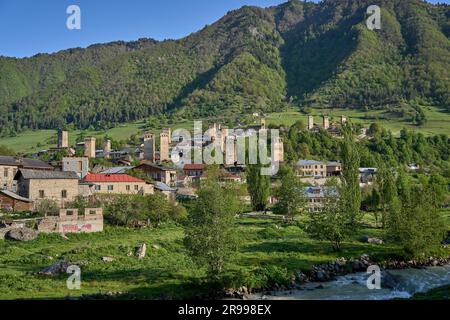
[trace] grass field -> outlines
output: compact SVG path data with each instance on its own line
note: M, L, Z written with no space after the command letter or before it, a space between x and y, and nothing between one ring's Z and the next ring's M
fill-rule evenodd
M450 135L450 113L440 112L437 108L431 107L423 107L428 120L424 126L420 127L415 126L398 118L388 120L384 118L383 111L370 111L366 112L358 110L340 109L327 109L315 110L312 114L315 118L316 123L322 124L321 116L325 114L329 115L334 120L338 121L341 115L345 115L353 122L362 124L368 126L373 122L377 122L397 135L403 127L423 133L426 135L439 134L445 134ZM13 137L0 138L0 145L4 145L19 153L30 153L56 146L56 130L38 130L34 131L27 131ZM137 133L142 133L146 127L146 123L143 121L123 124L117 127L104 131L83 131L86 136L102 137L107 135L116 140L125 140ZM289 126L300 120L307 125L307 115L293 110L280 113L272 113L267 115L268 124ZM193 121L181 121L169 126L174 130L180 128L193 129ZM81 130L69 131L69 142L73 144ZM151 129L153 133L158 134L162 127L160 126ZM208 122L207 118L204 122Z
M372 122L377 122L387 129L391 130L394 134L398 135L401 129L405 128L419 132L421 132L426 135L441 134L445 134L450 135L450 114L442 112L434 107L424 107L423 109L427 118L426 124L420 127L415 126L400 118L384 119L383 111L369 111L342 109L327 109L315 110L312 114L315 118L315 122L322 126L322 122L321 115L329 115L334 121L339 121L341 115L347 116L349 120L355 123L361 123L368 127ZM267 120L269 124L278 125L285 125L290 126L300 119L306 125L308 120L308 116L302 113L295 111L288 111L286 112L269 114Z
M37 130L33 131L28 131L21 133L14 137L0 138L0 144L12 149L18 153L27 153L34 152L56 146L57 130ZM127 139L132 135L140 131L145 122L141 121L122 125L105 131L89 131L87 130L83 131L86 136L101 137L107 135L116 140L123 140ZM79 129L74 131L69 131L69 142L71 145L75 144L76 136L82 132Z
M191 281L204 276L204 271L198 268L187 254L182 244L183 229L179 226L169 224L157 229L134 230L117 227L107 227L105 232L96 234L68 234L68 240L56 234L50 235L41 234L37 240L25 243L20 242L0 241L0 299L43 298L59 298L89 294L112 292L132 293L139 298L184 298L193 296ZM311 240L298 225L285 225L268 220L257 220L246 218L239 220L238 230L241 237L241 249L233 259L232 270L253 271L259 266L270 265L285 268L290 272L298 270L308 270L312 265L327 262L341 256L351 258L366 253L382 258L397 252L397 248L390 245L379 246L360 242L359 237L363 235L380 236L380 229L364 229L358 236L344 244L344 250L340 253L334 252L329 243ZM35 274L43 268L61 259L66 259L81 266L82 278L81 290L71 291L66 288L67 274L56 278L46 278ZM129 255L141 242L148 245L147 256L141 260ZM114 262L102 262L102 256L114 256ZM160 249L152 248L155 243ZM280 224L280 228L276 228L275 224Z

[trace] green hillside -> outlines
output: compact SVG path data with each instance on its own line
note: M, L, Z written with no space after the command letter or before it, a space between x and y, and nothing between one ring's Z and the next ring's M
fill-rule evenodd
M105 130L123 123L133 122L155 114L170 114L176 122L194 118L216 116L235 117L255 111L280 112L288 108L341 108L359 110L384 110L405 114L405 118L426 112L421 106L431 106L450 111L450 6L429 4L419 0L325 0L317 4L294 0L271 8L245 7L230 12L215 23L183 39L158 42L144 38L134 42L119 42L69 50L22 59L0 57L0 135L5 136L32 129L54 129L69 125L74 128ZM377 4L382 8L382 30L369 31L365 25L367 6Z

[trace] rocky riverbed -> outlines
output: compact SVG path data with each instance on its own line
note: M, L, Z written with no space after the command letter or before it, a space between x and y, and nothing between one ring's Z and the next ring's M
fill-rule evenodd
M307 273L297 272L289 286L275 285L267 290L252 290L242 287L237 290L227 290L227 296L244 299L338 299L379 299L408 298L418 292L424 292L440 286L450 284L450 258L437 258L431 257L422 261L390 261L379 263L372 262L368 255L362 255L359 259L349 260L341 258L329 263L315 266ZM377 265L382 269L381 276L381 290L368 290L367 285L368 276L367 268L372 265Z

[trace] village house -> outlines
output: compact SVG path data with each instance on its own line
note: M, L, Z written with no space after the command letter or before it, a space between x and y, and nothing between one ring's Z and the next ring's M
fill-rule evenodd
M29 199L20 196L11 191L7 190L0 190L0 210L16 212L32 211L33 207L33 201Z
M78 175L74 172L51 171L43 170L19 169L14 178L17 182L18 190L18 194L22 197L33 200L36 206L41 200L47 199L55 201L60 207L64 207L65 203L73 201L79 193L79 188L78 184L79 180Z
M42 161L34 159L30 159L22 158L16 159L15 157L7 156L0 156L0 189L4 189L9 190L15 192L17 191L17 185L14 177L17 172L20 168L26 169L41 170L55 170L52 166Z
M134 169L140 170L146 173L146 175L154 181L161 182L167 185L172 186L176 183L176 175L177 173L175 168L159 165L145 161L144 161Z
M82 179L88 174L89 170L89 159L86 157L65 157L63 158L62 159L62 171L69 172L76 172L79 178Z
M319 212L323 210L326 204L326 202L329 197L337 197L337 190L333 189L329 187L317 186L311 186L305 188L304 192L307 199L306 209L310 212Z
M311 160L299 160L297 163L297 173L299 176L306 177L323 178L335 176L339 176L342 170L342 166L341 163L333 161L334 162L330 162Z
M193 177L198 177L202 176L205 170L206 166L205 164L185 164L183 168L183 171L186 176Z
M90 173L83 179L83 183L87 183L89 184L93 194L136 194L145 195L154 193L154 189L153 185L145 182L144 180L136 178L126 174L96 174Z
M168 200L175 200L176 196L176 193L177 189L173 188L172 188L166 184L161 182L156 182L154 186L155 191L160 192L166 196Z

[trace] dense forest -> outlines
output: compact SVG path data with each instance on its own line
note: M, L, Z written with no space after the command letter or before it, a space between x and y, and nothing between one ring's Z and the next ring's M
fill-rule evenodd
M417 109L419 105L435 105L450 111L450 5L434 5L418 0L325 0L317 4L293 0L275 7L263 8L245 6L229 13L215 23L182 39L159 42L145 38L134 42L117 42L67 50L52 54L42 54L23 59L0 57L0 135L11 135L26 129L58 128L70 124L78 128L94 127L99 129L165 112L179 119L203 116L233 116L258 111L266 112L282 110L285 106L312 107L337 107L394 110L408 104ZM382 29L371 31L366 27L367 6L378 4L382 10Z

